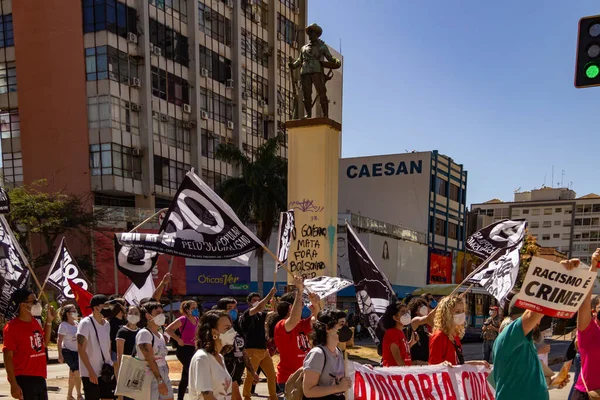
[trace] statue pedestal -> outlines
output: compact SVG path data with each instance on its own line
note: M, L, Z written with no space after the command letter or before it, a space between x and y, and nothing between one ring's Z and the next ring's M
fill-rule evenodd
M338 179L341 124L327 118L313 118L308 119L288 121L286 125L288 136L288 209L295 209L296 238L292 240L289 257L289 264L291 272L306 279L324 275L337 277L337 242L336 238L338 215Z

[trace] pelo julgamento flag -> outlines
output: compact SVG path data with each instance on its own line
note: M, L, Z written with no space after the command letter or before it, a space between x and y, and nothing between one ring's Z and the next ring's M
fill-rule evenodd
M198 259L233 259L253 251L263 246L259 239L240 221L232 209L192 171L187 174L179 188L171 204L158 234L124 233L116 234L116 238L122 245L131 246L166 254Z

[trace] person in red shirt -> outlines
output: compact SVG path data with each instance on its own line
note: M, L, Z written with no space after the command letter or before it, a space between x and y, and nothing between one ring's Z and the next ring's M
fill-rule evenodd
M403 366L411 366L412 364L410 348L417 342L419 336L415 333L408 342L402 329L411 324L411 316L407 306L401 302L397 301L388 306L382 318L382 322L385 332L383 339L382 352L382 363L383 367Z
M4 345L3 349L6 372L11 388L11 394L15 399L32 400L47 400L48 396L46 384L47 370L46 350L51 334L52 322L55 318L56 314L52 307L48 305L45 329L44 331L35 317L41 316L42 306L33 292L25 288L16 290L13 294L12 300L16 309L16 316L4 328Z
M448 363L452 365L460 365L465 363L460 340L465 335L465 323L466 319L465 310L465 302L463 298L458 296L447 296L440 301L436 309L433 335L430 337L429 365L435 365L443 363ZM489 368L489 364L485 361L468 361L467 364L476 365L483 365Z
M268 332L269 338L273 338L280 355L280 361L277 367L277 386L281 391L285 391L285 385L289 377L297 370L303 366L304 359L310 348L308 336L311 332L316 316L320 310L319 297L313 293L309 294L311 305L312 316L305 319L301 319L303 306L302 295L304 287L302 278L297 277L293 280L298 293L288 293L282 296L277 306L277 313L275 313L267 320Z

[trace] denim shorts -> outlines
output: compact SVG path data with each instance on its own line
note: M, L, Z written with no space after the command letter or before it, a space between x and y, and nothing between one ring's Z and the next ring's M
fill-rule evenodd
M66 349L62 348L62 355L64 359L64 362L68 365L71 372L77 372L79 369L79 363L78 352L76 352Z
M169 378L169 370L168 366L160 366L159 371L162 379L167 387L168 393L166 396L160 395L158 388L158 381L153 377L151 384L151 400L161 400L170 399L174 397L173 390L171 382Z

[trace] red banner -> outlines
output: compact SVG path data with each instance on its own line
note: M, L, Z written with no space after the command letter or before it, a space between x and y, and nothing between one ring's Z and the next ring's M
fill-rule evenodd
M115 294L115 289L114 270L115 272L113 239L115 231L110 231L94 232L94 245L97 276L96 277L96 292L104 294ZM174 257L172 267L172 289L174 295L186 295L186 277L185 258L179 257ZM171 256L167 255L160 255L157 264L152 273L155 285L158 286L163 277L169 271L169 263ZM131 284L131 281L119 271L118 276L118 288L119 294L124 294ZM157 233L153 230L138 229L139 233ZM165 290L164 295L168 295Z
M452 259L451 255L444 255L433 252L430 252L430 267L429 284L447 284L452 283Z

